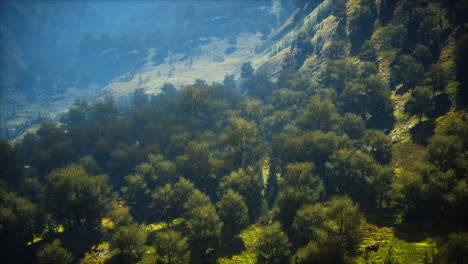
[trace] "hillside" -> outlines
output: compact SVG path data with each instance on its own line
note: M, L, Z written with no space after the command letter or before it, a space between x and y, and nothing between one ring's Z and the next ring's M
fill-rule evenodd
M288 8L278 1L261 3L229 2L228 11L223 4L206 9L194 3L163 7L159 14L174 11L178 19L166 16L167 24L185 21L176 33L152 46L142 39L161 35L135 30L128 34L96 38L90 35L83 38L81 47L82 87L71 87L65 96L44 100L57 118L31 127L12 143L0 139L1 178L0 183L0 245L5 249L0 256L9 263L256 263L333 264L378 263L465 264L468 257L468 159L467 84L468 38L467 1L303 0L294 2L295 8L280 20L278 15ZM203 26L195 26L194 38L186 38L190 22L212 25L215 21L225 23L207 34ZM241 10L247 12L241 18L230 15ZM81 96L68 108L75 93ZM115 63L115 72L104 68ZM135 19L134 26L146 20ZM101 72L111 80L105 82Z

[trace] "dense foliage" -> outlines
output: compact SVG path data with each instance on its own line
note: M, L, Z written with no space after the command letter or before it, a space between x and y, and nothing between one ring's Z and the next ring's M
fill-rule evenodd
M366 222L390 222L411 234L409 230L437 237L440 247L428 258L427 263L467 263L466 249L468 214L468 124L461 113L465 108L466 83L462 74L467 42L466 36L458 35L456 72L448 73L439 63L442 45L450 35L449 26L455 26L461 18L448 3L443 9L455 13L441 17L423 1L382 1L378 8L373 1L360 1L359 7L348 15L346 1L336 0L332 14L350 30L337 31L324 58L324 64L314 76L285 64L275 83L247 62L242 67L239 81L227 75L224 84L208 84L201 80L178 89L167 83L158 95L148 95L141 89L134 92L131 106L119 106L112 97L93 102L77 99L74 106L57 122L43 122L36 133L28 133L22 141L13 146L2 140L0 146L2 176L0 188L0 238L2 259L7 262L70 263L99 242L107 241L111 250L109 262L136 263L142 259L147 249L154 252L152 263L213 263L220 257L232 255L227 249L239 250L238 234L252 223L261 230L255 250L259 263L348 263L374 249L360 249ZM390 134L398 120L397 112L414 118L412 135L402 147L417 146L420 156L401 165L406 157ZM286 59L294 61L293 65L302 65L314 51L310 32L298 34ZM390 25L397 32L385 46L378 46L370 39L376 24ZM395 51L388 80L383 77L376 58L381 58L386 48ZM459 81L458 92L448 91L448 81ZM391 247L384 263L395 263ZM159 227L149 231L141 227L156 223ZM416 133L428 127L433 128L428 133ZM394 100L404 94L405 102Z

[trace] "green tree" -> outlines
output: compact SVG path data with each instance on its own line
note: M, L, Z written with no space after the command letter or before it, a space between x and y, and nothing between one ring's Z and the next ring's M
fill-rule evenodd
M354 11L351 15L349 23L350 30L349 37L351 44L351 54L356 54L361 48L365 40L370 38L374 30L374 21L376 17L377 13L377 9L376 5L374 1L368 1L368 2L360 4Z
M189 257L190 253L188 244L187 239L183 237L180 233L172 230L167 230L156 233L155 244L156 252L157 256L156 261L157 264L184 264L189 263Z
M442 264L457 263L466 263L468 259L468 233L464 232L457 232L449 234L448 239L441 247L438 254L438 259Z
M312 162L304 162L302 163L290 163L286 166L286 170L283 178L285 184L294 188L298 191L303 194L305 201L313 202L319 199L321 194L323 191L323 186L321 180L318 176L314 174L315 166Z
M331 156L330 161L326 164L327 170L327 177L326 188L329 193L335 193L349 195L353 200L361 202L367 201L364 205L371 206L372 189L367 180L374 174L376 169L375 162L370 156L359 151L354 151L347 149L342 149L337 151Z
M297 61L296 65L300 67L307 58L307 56L313 53L313 47L311 41L311 37L306 33L308 32L300 32L296 37L294 41L291 46L291 51L293 52L295 60Z
M55 220L66 228L70 228L82 225L83 222L88 226L93 227L99 224L101 219L110 209L113 199L110 188L107 184L107 175L90 175L80 166L73 164L63 168L54 170L46 177L47 183L46 187L45 200L47 207L52 213Z
M376 173L371 176L367 179L374 191L378 208L379 209L383 209L384 202L389 202L391 198L392 186L395 176L392 167L377 166Z
M193 211L196 207L210 206L211 204L210 198L205 194L197 189L195 189L187 196L187 200L183 203L184 212L186 216L186 218L190 218Z
M234 80L235 76L236 75L228 75L226 74L224 79L223 84L226 88L231 89L235 89L237 84L236 83L235 78Z
M359 210L358 206L349 198L345 197L335 197L330 201L326 203L328 209L328 213L327 211L329 222L327 224L330 229L331 236L337 237L343 247L347 250L353 252L361 240L361 236L359 230L360 226L364 219L362 215Z
M365 132L365 124L361 117L355 114L351 113L346 113L342 118L340 124L341 130L349 136L349 138L354 140L362 138Z
M251 78L254 74L254 70L251 64L251 62L245 62L244 64L243 62L241 69L241 73L240 77L245 80Z
M164 220L169 228L172 220L175 216L175 210L173 202L174 201L173 197L174 195L171 183L166 185L157 188L152 195L151 207L154 211L155 219L160 220Z
M359 54L359 58L363 61L375 62L377 59L377 51L374 44L369 40L365 40L361 48L361 50Z
M126 226L130 225L133 221L133 217L131 216L129 207L125 206L115 206L107 215L115 226Z
M205 188L214 185L214 160L212 152L210 148L209 142L205 141L189 141L185 148L184 155L177 156L176 159L177 168L181 174L189 179L194 182L198 189ZM212 193L212 189L206 190L208 193Z
M44 218L37 205L22 197L18 197L15 193L8 191L0 184L0 245L2 248L1 257L6 260L14 260L19 258L24 247L28 242L32 242L35 234L40 233L43 227L43 218Z
M311 99L307 107L302 114L298 116L297 122L299 126L305 129L318 130L328 131L336 129L339 121L339 116L335 107L330 98L326 98L322 99L317 96L311 97Z
M427 115L434 110L435 106L431 93L431 91L428 87L424 86L417 86L414 90L412 97L405 103L405 111L411 115L417 115L419 119L419 124L422 120L423 115Z
M413 53L413 55L417 62L421 63L422 64L425 71L427 71L429 68L431 64L432 60L432 55L428 47L425 46L420 44L418 45L417 45Z
M327 58L334 60L341 60L345 58L346 54L346 43L343 41L334 41L332 42L331 42L327 50L326 54Z
M303 206L297 213L295 217L293 226L298 236L302 242L313 241L322 241L326 240L328 234L325 227L325 223L327 219L327 214L326 209L324 205L320 203L314 204L308 204Z
M257 126L254 122L250 122L240 118L231 118L225 132L221 136L221 140L225 147L225 154L230 162L232 162L233 168L239 168L254 164L259 160L263 153L263 142Z
M434 96L436 92L441 91L445 91L445 89L449 81L449 75L446 69L439 64L433 64L427 74L428 81L428 85L432 88L432 95Z
M125 226L117 227L115 232L112 236L110 243L110 249L118 251L117 252L113 259L121 263L134 263L138 261L142 256L144 252L144 244L146 241L146 235L138 229L138 227L132 225L130 226Z
M279 223L277 222L267 226L260 235L257 246L258 254L258 258L261 263L283 263L287 260L290 253L290 244L287 235L282 231Z
M247 224L249 219L248 216L248 209L244 199L240 194L236 192L229 188L223 195L218 203L217 202L218 213L222 222L224 223L223 227L225 231L222 233L231 236L238 234Z
M421 85L424 75L424 70L422 64L418 63L413 56L409 55L402 55L399 59L399 63L394 66L394 70L397 83L403 83L404 88L411 90L412 95L416 86Z
M325 66L321 68L319 75L319 82L323 87L332 88L339 94L346 88L346 84L355 79L358 73L357 68L353 61L349 59L342 60L328 60Z
M333 13L332 13L335 17L342 18L346 17L347 15L347 11L346 4L347 0L334 0Z
M72 254L65 249L61 246L61 240L55 239L52 243L46 244L37 252L36 256L36 260L38 264L71 264L74 260Z
M375 160L381 164L389 164L392 159L392 142L390 137L386 135L382 132L378 130L366 130L365 135L362 140L362 146L363 150L373 157Z
M151 197L151 190L149 187L147 182L143 176L138 174L133 174L125 177L126 183L121 189L122 195L123 198L130 207L131 212L133 216L137 219L142 220L147 218L148 216L147 212L150 205Z
M262 205L262 197L263 183L260 172L257 171L251 167L247 167L246 169L240 169L236 171L231 172L230 174L223 177L219 185L219 190L224 193L231 189L235 192L239 193L244 198L249 210L249 214L251 221L261 214L260 213Z
M174 205L175 215L180 216L184 213L184 205L188 200L190 195L195 191L194 184L182 177L180 177L178 182L176 182L173 186L173 201L172 201Z
M192 209L190 213L190 217L185 222L192 245L192 249L194 249L198 252L203 256L209 247L215 247L219 245L221 231L223 224L220 219L213 205L210 203L204 206L199 206Z
M442 170L446 171L447 170L454 167L454 163L457 156L462 152L463 146L461 143L463 138L453 135L435 135L429 140L429 144L427 147L428 157L430 162L431 162Z
M299 248L291 259L291 263L298 264L318 263L323 264L340 264L345 263L344 257L344 253L340 246L333 242L320 242L310 241L306 246Z

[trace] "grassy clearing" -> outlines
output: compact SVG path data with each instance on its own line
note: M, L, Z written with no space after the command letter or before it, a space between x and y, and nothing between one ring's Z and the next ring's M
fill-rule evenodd
M202 79L209 83L214 82L218 82L222 83L225 74L236 74L240 69L242 63L250 60L255 68L262 62L255 58L254 48L260 41L260 34L248 34L244 33L239 35L237 39L236 50L231 54L225 56L224 51L228 46L227 41L214 39L209 43L201 47L201 55L196 55L191 58L176 61L171 65L168 60L164 64L146 67L141 71L135 74L131 80L127 81L122 77L117 78L101 91L102 94L111 94L117 96L122 96L127 94L138 88L143 88L150 93L158 93L161 86L165 83L171 83L177 86L185 85L193 83L197 79ZM213 58L220 55L224 56L224 60L220 62L215 62ZM189 64L189 60L192 60L192 65ZM170 73L172 68L172 75Z
M245 229L241 232L239 236L242 240L244 244L246 249L242 253L238 255L234 255L233 257L229 258L224 257L218 259L217 263L222 264L228 264L232 263L241 264L252 264L257 263L257 257L256 246L259 240L259 236L263 230L262 228L256 225L252 225Z
M395 235L395 231L393 227L377 227L376 225L366 224L363 228L365 235L365 237L359 248L361 255L356 259L356 263L360 264L371 263L382 263L389 251L390 247L392 247L395 260L399 263L425 263L424 261L431 257L435 253L436 247L435 240L428 238L424 240L416 242L410 242L400 239ZM367 263L365 257L366 257L365 248L374 245L378 245L378 252L368 252L367 256L368 258Z

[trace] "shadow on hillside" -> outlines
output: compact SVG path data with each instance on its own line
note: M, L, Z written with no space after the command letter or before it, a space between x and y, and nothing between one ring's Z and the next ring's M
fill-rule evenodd
M242 251L246 250L245 244L241 238L237 236L227 240L222 244L224 244L220 249L219 248L218 255L225 257L231 258L232 256L240 254Z
M77 228L77 229L62 233L62 237L61 238L63 245L67 245L67 249L75 256L81 256L87 252L94 246L98 245L101 241L101 235L98 229Z
M433 120L426 120L428 121L423 121L417 124L413 127L410 130L411 135L413 142L417 143L418 144L425 145L428 143L428 139L434 134L435 124Z
M430 118L434 119L438 117L446 114L450 109L451 105L451 101L447 93L443 93L438 95L437 94L434 98L435 106L434 112L433 110L431 114L430 112L429 118Z
M385 208L384 208L380 210L376 209L372 211L368 211L364 214L366 214L366 220L368 223L376 225L380 227L390 227L394 226L395 220L395 212L392 210Z

